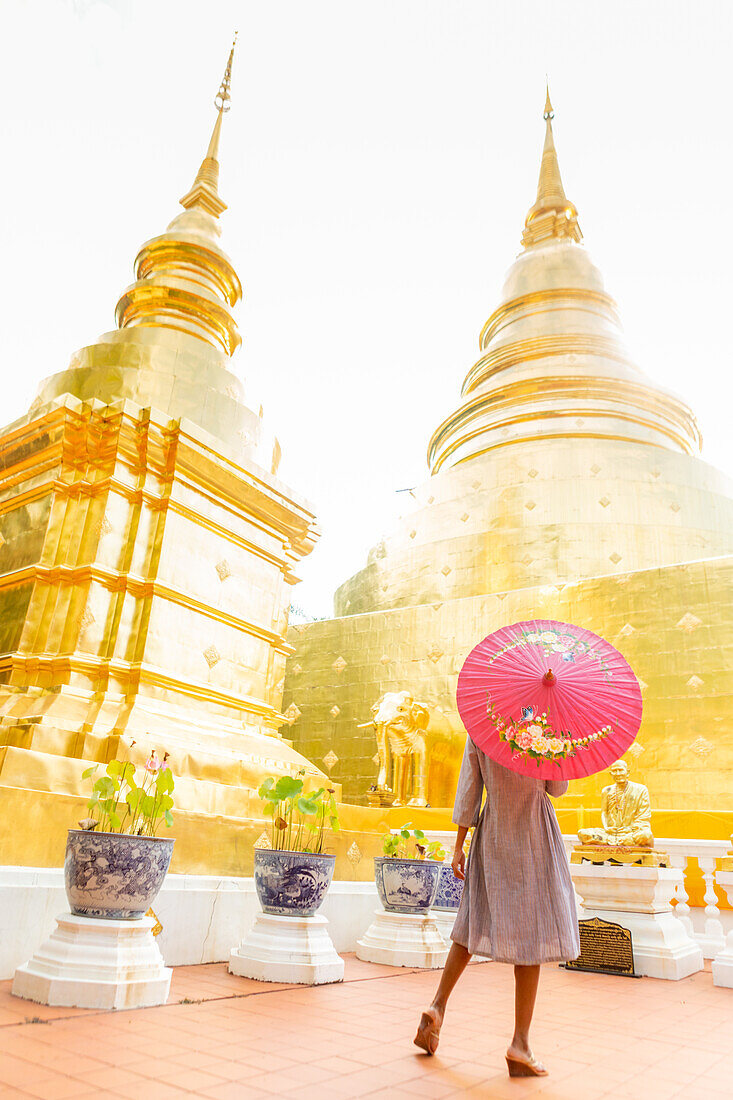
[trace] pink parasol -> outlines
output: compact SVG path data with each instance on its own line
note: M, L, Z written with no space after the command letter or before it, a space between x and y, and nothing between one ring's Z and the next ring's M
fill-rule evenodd
M642 712L641 689L627 660L609 643L587 629L551 620L531 620L507 626L489 635L470 652L459 675L456 700L463 724L476 745L497 762L520 774L547 779L577 779L604 770L628 750L639 729Z

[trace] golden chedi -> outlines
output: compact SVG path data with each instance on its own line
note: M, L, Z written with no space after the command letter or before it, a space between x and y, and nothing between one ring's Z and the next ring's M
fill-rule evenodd
M414 490L415 508L370 552L366 566L336 591L334 619L292 629L295 654L288 667L285 700L303 712L292 729L299 749L315 761L337 758L332 773L349 799L364 798L376 775L372 737L360 729L365 708L386 692L407 691L429 708L427 798L431 806L451 806L465 736L455 706L456 677L468 652L484 635L510 622L537 617L575 622L605 637L624 653L642 682L645 718L632 753L635 767L653 796L655 832L666 836L727 836L733 822L733 792L727 779L733 760L733 497L731 481L700 459L700 434L692 412L679 397L642 374L624 345L616 306L583 244L576 206L566 196L558 165L549 97L544 111L545 138L536 200L527 213L520 252L507 275L501 300L481 331L479 359L466 374L460 403L435 430L428 446L429 480ZM574 783L561 811L565 830L575 832L583 808L599 807L597 779Z
M29 413L0 435L0 863L46 866L60 862L66 829L86 814L82 772L90 762L124 756L142 759L152 747L168 750L177 776L174 871L241 872L251 869L253 842L263 829L257 789L264 775L305 769L313 783L325 777L280 737L285 659L291 650L285 636L296 563L312 549L319 534L311 506L277 479L279 447L265 432L260 412L249 408L229 361L241 341L232 310L243 293L236 271L220 244L219 139L230 96L231 54L217 99L217 119L206 155L178 214L164 233L143 245L136 259L136 281L120 296L116 328L74 356L68 369L45 380Z

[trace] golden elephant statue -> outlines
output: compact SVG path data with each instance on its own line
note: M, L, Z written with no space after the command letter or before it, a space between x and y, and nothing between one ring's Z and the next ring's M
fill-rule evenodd
M427 751L424 732L429 722L429 711L425 706L415 701L410 691L386 692L379 701L372 706L372 722L362 724L361 728L371 725L375 727L379 761L379 770L376 787L376 793L384 805L426 807Z

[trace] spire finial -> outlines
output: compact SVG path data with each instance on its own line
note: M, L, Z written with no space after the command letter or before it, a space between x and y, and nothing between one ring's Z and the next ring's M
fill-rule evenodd
M232 45L223 77L217 94L215 98L214 103L218 111L223 112L230 110L230 95L231 73L234 51L236 46L238 31L235 31Z
M180 201L183 208L200 207L216 218L227 208L218 193L219 160L219 144L223 114L230 109L230 92L232 63L238 32L235 33L223 77L214 101L217 112L216 119L205 158L202 162L192 188Z
M560 172L554 140L552 121L554 114L547 83L545 104L543 115L546 127L536 200L527 215L522 241L526 248L550 239L570 238L578 243L583 237L578 223L576 207L566 197Z
M549 89L549 83L546 77L546 100L543 115L544 121L551 121L554 117L554 113L550 98Z

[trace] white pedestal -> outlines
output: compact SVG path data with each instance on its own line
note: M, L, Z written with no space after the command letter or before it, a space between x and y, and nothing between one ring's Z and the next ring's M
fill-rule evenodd
M715 957L712 964L713 983L718 986L733 988L733 928L727 935L723 949ZM718 871L716 878L717 884L726 891L729 902L733 903L733 871Z
M230 953L229 970L232 974L264 981L313 985L341 982L344 975L344 963L335 950L327 929L328 920L319 914L309 917L288 917L260 913L256 918L253 928L247 933L239 946Z
M430 914L434 919L439 932L449 949L451 944L451 934L456 918L457 910L437 910L431 909Z
M375 919L361 939L357 941L356 954L360 960L386 965L435 969L444 967L448 951L448 947L438 928L433 914L426 916L388 912L380 909L376 911Z
M703 969L703 956L700 947L689 935L681 921L676 918L670 903L681 877L681 871L671 868L654 868L631 865L597 865L583 863L571 865L571 875L576 889L582 900L579 919L596 917L619 924L631 931L635 970L637 974L670 980L679 980Z
M138 920L105 920L65 914L57 919L57 928L30 961L15 970L12 992L16 996L47 1005L103 1009L137 1008L164 1004L168 997L172 971L165 967L160 951L152 935L153 919L145 917Z

